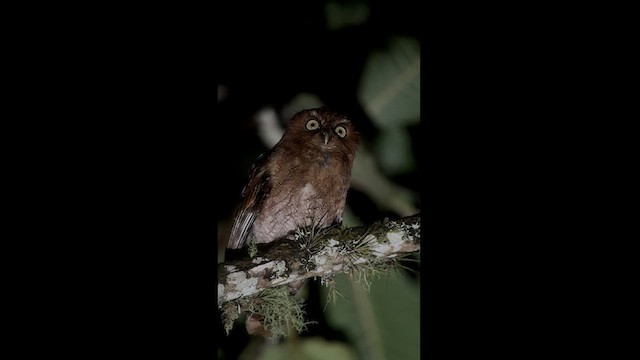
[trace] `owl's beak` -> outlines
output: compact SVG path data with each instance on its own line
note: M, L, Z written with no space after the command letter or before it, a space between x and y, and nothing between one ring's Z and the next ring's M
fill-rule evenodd
M330 135L330 133L328 132L323 131L322 133L324 137L324 144L327 145L329 141Z

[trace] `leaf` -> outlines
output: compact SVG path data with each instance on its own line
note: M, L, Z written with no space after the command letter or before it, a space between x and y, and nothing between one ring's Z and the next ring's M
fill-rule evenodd
M406 128L390 128L380 133L376 146L376 153L381 169L388 174L393 174L406 173L412 171L415 166L415 161L411 147L411 139Z
M325 6L325 10L328 30L336 30L347 27L360 25L366 21L369 15L370 11L369 5L365 2L358 1L348 2L328 1Z
M353 360L357 359L355 352L347 345L343 343L335 341L330 341L320 338L311 338L307 339L299 339L295 342L291 343L285 343L269 346L258 360L287 360L291 359L304 360Z
M418 40L406 37L395 37L390 40L388 46L385 50L375 51L371 53L366 63L361 77L358 97L368 115L378 127L383 128L406 126L416 124L420 121L420 46Z
M330 303L326 305L327 320L332 326L342 329L356 346L361 359L380 360L389 360L402 359L411 360L420 358L420 328L419 324L420 304L419 287L400 274L392 271L388 276L372 282L369 294L359 285L355 284L351 287L350 280L344 275L335 277L337 290L349 300L338 297L335 304ZM324 299L326 299L327 290L323 288Z

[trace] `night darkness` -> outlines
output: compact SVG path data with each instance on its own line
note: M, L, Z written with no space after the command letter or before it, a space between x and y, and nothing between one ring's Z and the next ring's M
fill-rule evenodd
M6 177L18 177L17 188L7 187L7 193L18 198L17 205L7 204L10 213L28 220L15 232L7 231L5 244L24 246L24 252L6 251L8 257L26 254L7 274L12 279L26 273L19 290L5 292L17 302L8 309L19 318L13 335L28 339L24 349L84 357L99 354L209 358L235 359L255 344L240 322L226 336L216 305L217 238L224 235L254 159L269 149L261 135L257 114L268 108L283 127L302 93L350 117L357 127L377 173L363 172L346 195L352 223L367 223L401 216L396 202L421 215L423 240L419 262L409 263L392 282L384 279L372 285L370 295L379 340L358 348L361 337L350 332L356 294L325 309L323 287L311 280L307 289L307 317L314 323L294 341L323 340L321 347L389 355L399 359L442 354L517 358L536 352L555 353L557 344L567 343L572 353L582 345L568 341L569 334L596 333L590 312L581 308L592 295L570 296L588 265L567 263L576 258L599 264L599 255L582 256L577 253L589 236L575 235L582 229L591 233L600 220L583 224L594 206L592 192L603 184L583 188L599 171L590 166L605 155L588 153L588 144L575 144L576 139L601 146L597 136L579 134L597 101L584 102L597 65L582 69L594 52L591 41L603 34L582 34L586 26L570 24L574 10L558 15L556 7L536 10L457 4L446 13L409 1L340 1L231 2L208 9L178 9L173 5L84 8L29 8L22 14L9 36L21 45L7 55L15 61L7 69L18 81L8 85L12 96L25 97L15 111L7 111L7 123L24 129L6 129L7 157L21 168L6 170ZM373 75L369 84L388 89L389 109L375 113L363 92L363 80ZM405 86L399 92L393 78L418 56L418 76L402 78ZM388 193L367 189L362 179L377 176L393 186ZM582 35L589 40L589 54L570 54ZM588 162L589 174L570 175L583 161ZM383 54L382 60L369 69L374 54Z
M234 141L225 146L227 156L220 158L230 175L220 179L222 191L217 194L218 220L227 221L239 198L239 193L247 178L249 166L256 157L267 149L258 136L254 116L262 108L269 107L280 113L298 93L311 93L332 109L349 115L361 134L363 142L372 147L381 130L372 121L357 96L363 70L371 52L386 50L394 37L420 39L419 11L415 4L403 6L386 2L375 1L360 3L368 8L366 20L355 25L330 30L325 8L329 2L311 0L310 2L264 3L252 5L252 12L246 12L236 6L225 9L230 14L243 14L232 18L241 20L217 24L214 46L219 57L216 62L218 83L224 87L224 99L216 107L216 120L224 134L233 134ZM305 308L309 319L316 322L301 337L316 337L348 343L347 336L341 331L328 325L325 319L318 282L310 282ZM362 223L376 222L386 217L397 218L398 214L378 207L365 192L351 188L347 202ZM231 334L227 337L221 325L217 324L219 343L225 358L234 359L243 351L249 341L242 323L237 323ZM390 180L418 194L421 190L418 167L410 171L390 176ZM420 131L417 124L408 128L411 150L418 161L417 138ZM419 265L413 262L405 275L416 282Z

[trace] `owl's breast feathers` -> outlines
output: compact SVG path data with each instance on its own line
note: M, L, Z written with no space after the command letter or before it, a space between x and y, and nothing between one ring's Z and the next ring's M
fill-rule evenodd
M242 247L250 236L256 243L266 243L285 236L291 231L299 227L311 225L325 227L342 220L342 215L350 180L351 164L337 161L335 156L330 153L299 151L293 152L288 149L276 147L258 162L253 169L248 183L244 190L240 208L234 222L228 247L233 248Z

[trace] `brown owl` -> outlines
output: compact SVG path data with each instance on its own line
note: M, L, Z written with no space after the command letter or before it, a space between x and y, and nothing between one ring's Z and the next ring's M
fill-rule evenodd
M358 145L359 135L350 120L345 116L324 107L302 111L294 115L290 121L280 141L269 151L258 158L252 168L248 182L242 192L242 198L234 220L227 248L241 248L250 242L267 243L286 236L297 228L311 225L322 228L342 222L343 211L350 182L352 165Z

